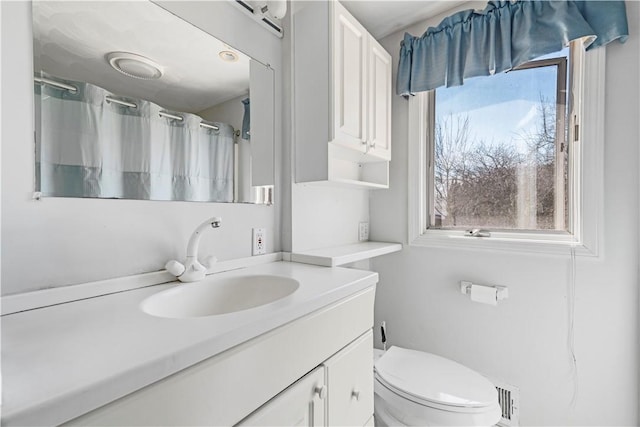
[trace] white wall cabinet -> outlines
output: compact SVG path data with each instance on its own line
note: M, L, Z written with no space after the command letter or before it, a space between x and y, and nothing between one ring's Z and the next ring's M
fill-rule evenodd
M296 182L332 182L368 188L388 188L388 163L391 157L391 57L354 17L339 2L303 2L294 12L293 45L294 106L293 111L294 127Z

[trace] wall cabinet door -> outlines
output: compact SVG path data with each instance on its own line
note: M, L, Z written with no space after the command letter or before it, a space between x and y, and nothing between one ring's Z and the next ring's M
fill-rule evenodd
M391 160L391 75L392 71L391 62L391 57L377 41L372 38L369 40L368 71L368 81L369 85L368 96L368 153L385 160Z
M324 367L320 366L283 391L239 423L238 426L325 426L325 404L327 389L325 382L325 372Z
M251 177L250 186L260 186L273 185L275 181L274 162L274 125L275 121L274 102L274 73L271 68L252 60L250 64L250 112L251 122L250 134L251 166Z
M334 12L333 43L334 77L333 81L334 99L334 142L365 152L366 147L367 129L366 123L367 117L367 56L369 35L364 27L350 15L342 5L336 2Z
M327 384L329 389L328 402L328 426L365 426L373 414L373 333L369 331L324 363L327 370Z

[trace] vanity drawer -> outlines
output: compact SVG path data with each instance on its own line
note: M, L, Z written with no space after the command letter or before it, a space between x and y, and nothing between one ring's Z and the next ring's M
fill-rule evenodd
M325 362L325 366L327 370L328 400L328 425L335 425L364 426L373 415L373 334L370 330Z

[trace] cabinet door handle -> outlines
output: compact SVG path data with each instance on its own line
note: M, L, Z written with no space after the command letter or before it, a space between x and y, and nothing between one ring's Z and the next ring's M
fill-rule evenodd
M376 145L376 142L372 142L370 145L371 148L374 149L375 149Z
M352 398L355 398L356 401L359 401L360 393L360 391L358 390L353 390L351 394Z
M326 396L327 390L326 392L327 387L324 385L320 386L316 386L314 389L314 393L322 400L324 400Z

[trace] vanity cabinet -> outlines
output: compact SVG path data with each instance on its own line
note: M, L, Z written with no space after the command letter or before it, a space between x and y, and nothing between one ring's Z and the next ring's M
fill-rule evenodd
M373 333L369 331L327 360L323 364L272 399L241 422L239 426L365 426L371 419L373 412Z
M294 102L293 115L297 182L339 183L367 188L388 188L388 168L391 155L391 57L354 17L339 2L302 2L293 13L293 54Z
M375 286L366 289L203 361L68 422L67 426L118 426L235 425L239 423L250 425L362 425L373 416L372 328Z

